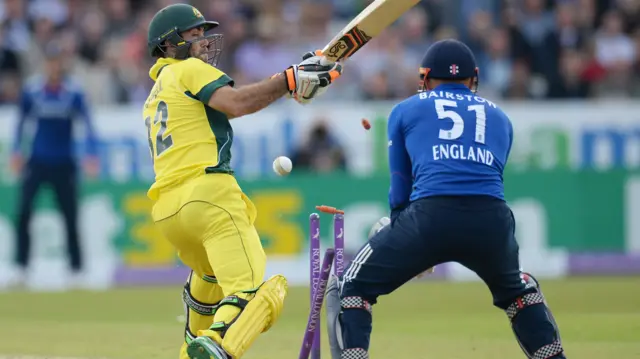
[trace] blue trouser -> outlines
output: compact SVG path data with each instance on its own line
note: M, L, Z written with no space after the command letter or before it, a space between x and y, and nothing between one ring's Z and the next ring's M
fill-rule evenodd
M71 269L77 271L81 269L82 265L80 246L78 237L77 220L77 173L75 164L67 162L56 164L49 164L32 160L25 167L21 181L21 194L18 207L17 232L17 246L16 261L19 267L25 268L28 266L31 247L31 237L29 231L29 225L33 212L33 205L40 188L44 185L49 185L53 190L64 219L67 237L67 250Z
M447 262L458 262L476 273L486 283L492 294L494 305L505 310L518 298L526 294L536 292L523 278L519 263L519 248L515 238L515 220L511 210L503 200L484 196L441 196L417 200L399 214L395 220L370 239L360 250L345 272L342 279L341 301L345 304L342 309L341 322L345 349L358 348L368 351L371 328L371 305L376 303L378 296L389 294L417 275L436 265ZM533 330L540 333L539 344L530 345L532 352L554 340L555 326L545 322ZM345 355L344 357L361 357L357 355Z

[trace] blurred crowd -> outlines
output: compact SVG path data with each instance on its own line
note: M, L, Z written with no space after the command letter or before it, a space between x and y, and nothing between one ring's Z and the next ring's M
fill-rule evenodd
M395 99L413 94L417 87L417 70L421 57L431 42L444 38L458 38L468 43L475 52L480 68L480 90L485 97L521 99L627 97L640 95L640 0L424 0L385 33L374 40L346 64L344 75L322 99L329 100L338 98L356 100ZM157 10L176 0L2 0L0 4L0 103L15 103L22 82L41 68L43 59L42 50L48 42L57 41L67 56L71 72L86 89L92 104L139 103L146 99L151 83L147 72L152 61L146 50L146 27ZM298 61L304 52L320 48L371 0L182 0L199 8L207 18L221 22L218 30L224 34L224 48L219 67L233 77L239 85L263 79Z

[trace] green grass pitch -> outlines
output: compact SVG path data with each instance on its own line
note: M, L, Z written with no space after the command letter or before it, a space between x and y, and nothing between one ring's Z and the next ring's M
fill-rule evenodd
M0 358L52 358L57 357L135 359L141 358L176 359L182 336L183 325L176 318L182 311L180 286L156 288L132 288L98 292L39 293L13 292L0 294ZM416 282L407 285L390 296L382 297L374 309L374 327L371 352L372 357L474 359L525 358L514 339L505 315L491 305L491 298L482 283ZM600 277L542 281L544 292L559 323L569 358L592 359L640 358L640 277ZM244 358L252 359L297 358L309 308L307 288L291 288L283 315L273 329L260 337ZM323 357L329 358L325 340Z

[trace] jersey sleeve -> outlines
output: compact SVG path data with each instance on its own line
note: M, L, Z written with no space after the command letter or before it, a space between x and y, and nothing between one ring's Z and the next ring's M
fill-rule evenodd
M26 91L22 91L18 107L18 119L14 137L13 152L18 153L21 149L24 127L25 123L28 117L28 114L31 109L32 105L30 94Z
M388 151L390 176L389 202L391 213L391 218L394 219L398 212L405 208L409 204L413 181L412 178L412 170L411 161L405 146L404 134L404 130L402 122L402 111L397 105L392 111L388 120Z
M215 91L220 88L227 85L233 86L234 82L228 75L216 68L200 60L191 58L191 59L185 60L185 67L183 71L181 80L186 89L191 95L196 97L202 102L207 104L209 100Z
M508 159L509 158L512 147L514 134L513 133L513 129L512 122L507 118L508 131L509 141L507 150L505 158L505 165L506 167L506 162Z
M85 94L81 91L76 92L75 105L77 114L82 122L84 123L86 132L86 142L87 154L93 156L97 156L97 137L94 129L88 104Z

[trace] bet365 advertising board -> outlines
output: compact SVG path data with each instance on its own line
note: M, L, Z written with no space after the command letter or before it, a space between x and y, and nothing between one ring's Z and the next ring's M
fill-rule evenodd
M640 274L640 105L629 102L593 103L510 103L501 105L514 123L515 140L505 179L507 198L515 213L523 267L543 277L589 274ZM242 186L258 207L259 213L256 225L269 257L268 274L283 272L293 283L306 284L308 279L308 216L319 203L345 209L346 253L352 255L363 242L372 223L387 212L388 191L386 117L394 104L386 102L314 104L303 106L293 103L280 103L260 113L233 120L235 134L233 162ZM95 286L104 288L115 285L180 283L186 278L187 269L181 266L172 248L157 231L150 218L151 203L144 195L153 177L144 123L141 117L140 106L95 108L93 121L100 140L101 175L99 179L84 182L80 202L80 230L88 275ZM32 286L44 289L57 286L65 274L64 228L51 194L46 190L40 194L31 227L34 243L33 247ZM327 124L347 155L348 173L305 174L295 170L289 177L278 177L270 170L273 159L280 155L290 155L307 140L310 129L320 121ZM8 161L15 130L15 108L2 108L0 112L0 256L0 285L4 273L9 273L15 238L15 211L19 198L19 183L9 170ZM434 277L456 280L478 279L453 263L438 268ZM323 246L332 245L331 217L321 219ZM83 153L83 129L79 126L77 136L78 152ZM362 117L370 120L373 128L367 132L360 125Z

